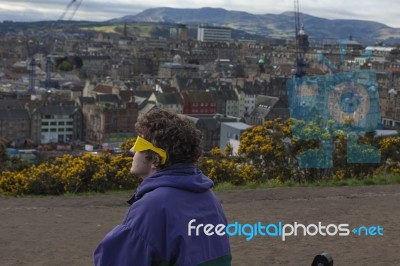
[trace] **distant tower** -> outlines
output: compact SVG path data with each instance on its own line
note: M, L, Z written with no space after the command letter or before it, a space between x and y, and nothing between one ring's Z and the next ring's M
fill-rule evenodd
M124 25L124 29L123 33L125 38L127 37L127 24L125 21Z
M170 36L173 41L177 43L185 42L188 41L188 30L186 25L184 24L178 24L175 26L170 28Z
M30 72L29 73L29 86L28 91L30 94L34 94L35 92L35 72L36 62L35 58L32 57L32 58L29 64L28 68Z
M184 42L188 41L188 29L186 25L184 24L178 24L179 38L180 42Z

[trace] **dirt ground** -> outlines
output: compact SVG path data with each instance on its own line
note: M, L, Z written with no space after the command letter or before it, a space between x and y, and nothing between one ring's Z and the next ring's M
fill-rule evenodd
M400 265L400 185L321 188L277 188L254 190L241 190L217 192L217 196L221 200L229 222L254 223L260 221L264 224L282 222L283 224L298 222L306 225L320 222L324 225L346 223L350 225L350 229L361 226L382 226L384 236L356 236L351 233L347 236L291 236L284 241L279 237L268 237L258 236L247 242L243 236L230 237L234 265L310 265L314 256L322 252L329 252L333 257L335 265ZM0 197L0 265L6 266L25 265L35 266L92 265L92 252L103 236L122 220L128 206L125 202L130 196L128 192L109 195L46 197Z

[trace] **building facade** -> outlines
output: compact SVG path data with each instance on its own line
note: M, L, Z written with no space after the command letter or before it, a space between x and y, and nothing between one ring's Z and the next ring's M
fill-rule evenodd
M47 144L48 143L66 143L77 140L82 140L83 136L83 116L80 108L73 104L59 103L61 104L48 104L48 105L33 109L31 116L31 132L32 140L37 143Z
M134 127L138 116L138 105L135 103L126 103L125 106L114 105L109 103L108 104L104 104L97 102L94 104L85 104L83 108L85 127L85 140L90 143L95 144L99 144L110 141L110 138L114 138L119 134L135 133Z
M232 40L231 33L232 29L225 27L216 27L202 24L198 26L197 35L197 40L200 41L204 42L213 41L230 41Z
M30 125L30 121L29 112L20 104L18 100L10 99L0 99L0 137L5 138L16 146L24 144L26 140L30 138L29 133Z

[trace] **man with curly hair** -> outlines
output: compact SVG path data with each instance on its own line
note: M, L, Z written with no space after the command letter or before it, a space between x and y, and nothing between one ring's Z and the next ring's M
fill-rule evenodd
M143 179L132 198L128 202L131 206L122 224L117 226L104 238L95 251L94 256L95 265L136 265L140 266L155 265L178 265L182 266L201 265L231 265L231 258L228 234L214 233L199 228L191 231L189 225L195 220L197 224L226 225L227 222L221 206L211 189L214 183L194 166L201 155L201 134L190 121L168 111L156 109L141 117L135 125L138 136L134 145L131 150L134 154L131 169L131 173Z

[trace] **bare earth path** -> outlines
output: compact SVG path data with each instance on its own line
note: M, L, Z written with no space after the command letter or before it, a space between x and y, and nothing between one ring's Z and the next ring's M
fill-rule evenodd
M324 225L346 223L350 225L350 229L363 225L383 227L383 236L356 236L351 233L347 236L291 236L284 241L279 237L257 236L250 241L246 241L244 236L231 237L233 265L310 265L314 256L324 251L330 252L334 259L334 265L400 265L400 185L381 186L320 188L279 188L256 190L242 190L218 192L217 196L221 200L229 221L243 223L256 223L260 221L264 224L281 222L284 224L298 222L306 225L320 222ZM0 197L0 265L5 266L26 265L35 266L92 265L92 254L93 250L106 233L121 221L128 207L125 202L130 196L129 192L109 195L17 198L9 197Z

